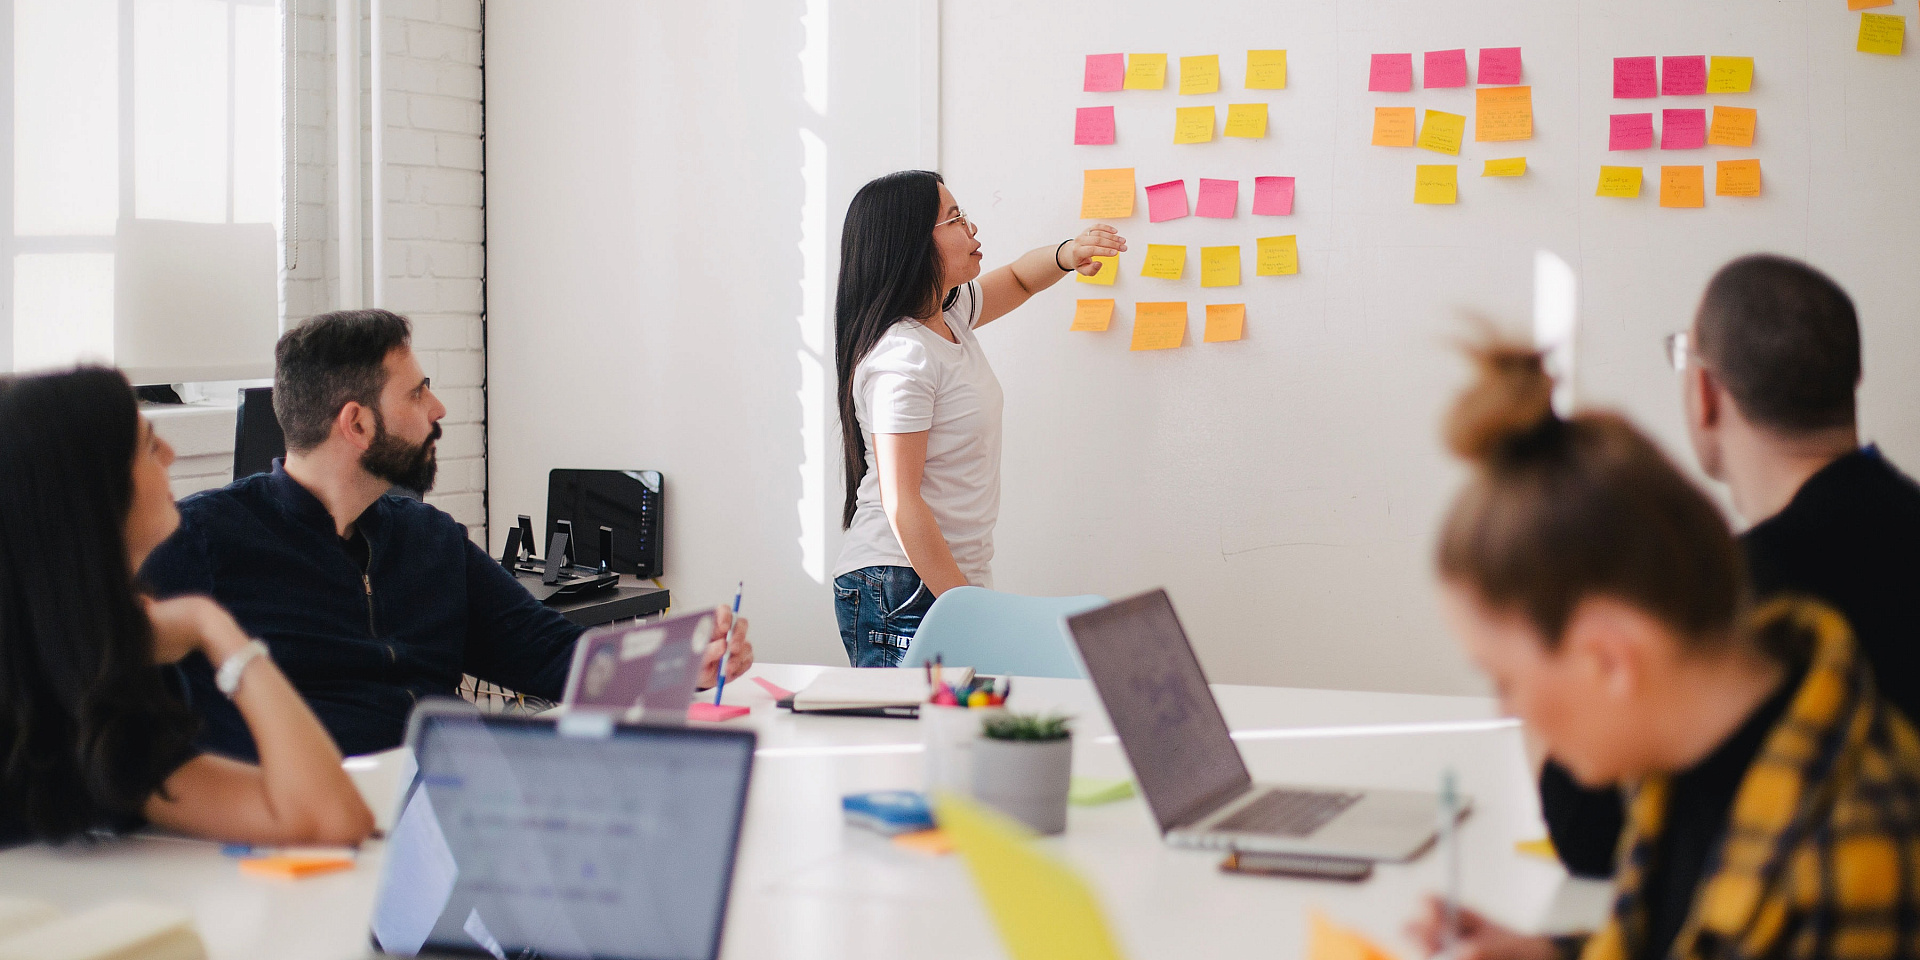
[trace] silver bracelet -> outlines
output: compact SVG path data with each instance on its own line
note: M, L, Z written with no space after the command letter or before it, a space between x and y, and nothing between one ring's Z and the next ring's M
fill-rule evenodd
M226 659L219 667L215 676L216 686L222 694L231 699L235 696L246 667L256 658L271 659L268 647L262 641L254 639Z

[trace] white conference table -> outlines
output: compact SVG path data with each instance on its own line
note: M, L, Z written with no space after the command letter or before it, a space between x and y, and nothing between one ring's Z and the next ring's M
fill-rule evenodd
M728 684L726 702L748 706L760 743L723 946L727 958L994 958L1006 955L958 856L928 857L842 823L839 798L856 791L921 787L918 724L894 719L797 716L777 709L762 688L744 680ZM1516 852L1515 844L1543 833L1519 730L1482 698L1216 685L1215 692L1255 779L1292 783L1433 790L1450 766L1475 805L1461 832L1465 901L1509 924L1545 933L1589 926L1606 910L1606 886L1570 879L1558 865ZM1071 808L1067 833L1039 843L1077 868L1095 887L1127 955L1136 960L1238 955L1301 956L1311 910L1366 931L1406 960L1419 956L1400 931L1424 893L1441 888L1440 858L1430 854L1408 865L1381 865L1369 881L1353 884L1223 874L1216 853L1172 849L1161 842L1141 797L1100 806ZM71 910L121 896L173 904L191 912L215 960L343 960L371 956L366 933L379 874L381 843L368 843L353 870L294 882L244 876L216 844L143 834L97 845L35 846L0 852L0 895L47 898ZM1131 773L1095 694L1085 681L1017 679L1011 706L1021 711L1058 710L1077 717L1074 773L1121 778ZM388 754L348 761L383 821L389 820L397 758ZM750 673L791 689L803 687L822 667L760 664Z

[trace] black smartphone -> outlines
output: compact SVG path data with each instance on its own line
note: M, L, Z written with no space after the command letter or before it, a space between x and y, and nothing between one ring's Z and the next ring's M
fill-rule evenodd
M1359 882L1370 878L1374 863L1369 860L1317 855L1240 851L1229 852L1220 865L1221 871L1261 875L1331 880L1346 882Z

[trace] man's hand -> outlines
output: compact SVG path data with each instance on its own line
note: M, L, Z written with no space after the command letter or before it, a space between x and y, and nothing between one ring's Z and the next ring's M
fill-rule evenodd
M748 620L743 617L736 619L729 608L722 606L717 608L711 641L702 655L698 685L698 689L709 689L717 683L718 667L724 651L727 662L727 680L736 680L754 664L754 652L748 637Z
M1449 960L1555 960L1556 954L1552 941L1545 937L1520 935L1491 921L1471 910L1460 908L1457 913L1458 927ZM1440 898L1428 896L1420 915L1407 925L1407 935L1421 945L1427 956L1435 955L1444 948L1445 908Z

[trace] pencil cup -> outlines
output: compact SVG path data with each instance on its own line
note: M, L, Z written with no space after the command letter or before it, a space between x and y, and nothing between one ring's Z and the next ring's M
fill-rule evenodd
M919 707L919 721L924 748L926 780L926 789L929 793L940 791L971 795L972 762L971 757L973 746L980 736L981 725L986 718L1006 712L1000 708L971 709L952 706L940 706L928 703Z
M1071 774L1072 742L1070 737L1045 741L1002 740L982 737L974 743L971 760L973 765L972 787L975 798L1022 822L1042 835L1060 834L1065 831Z

